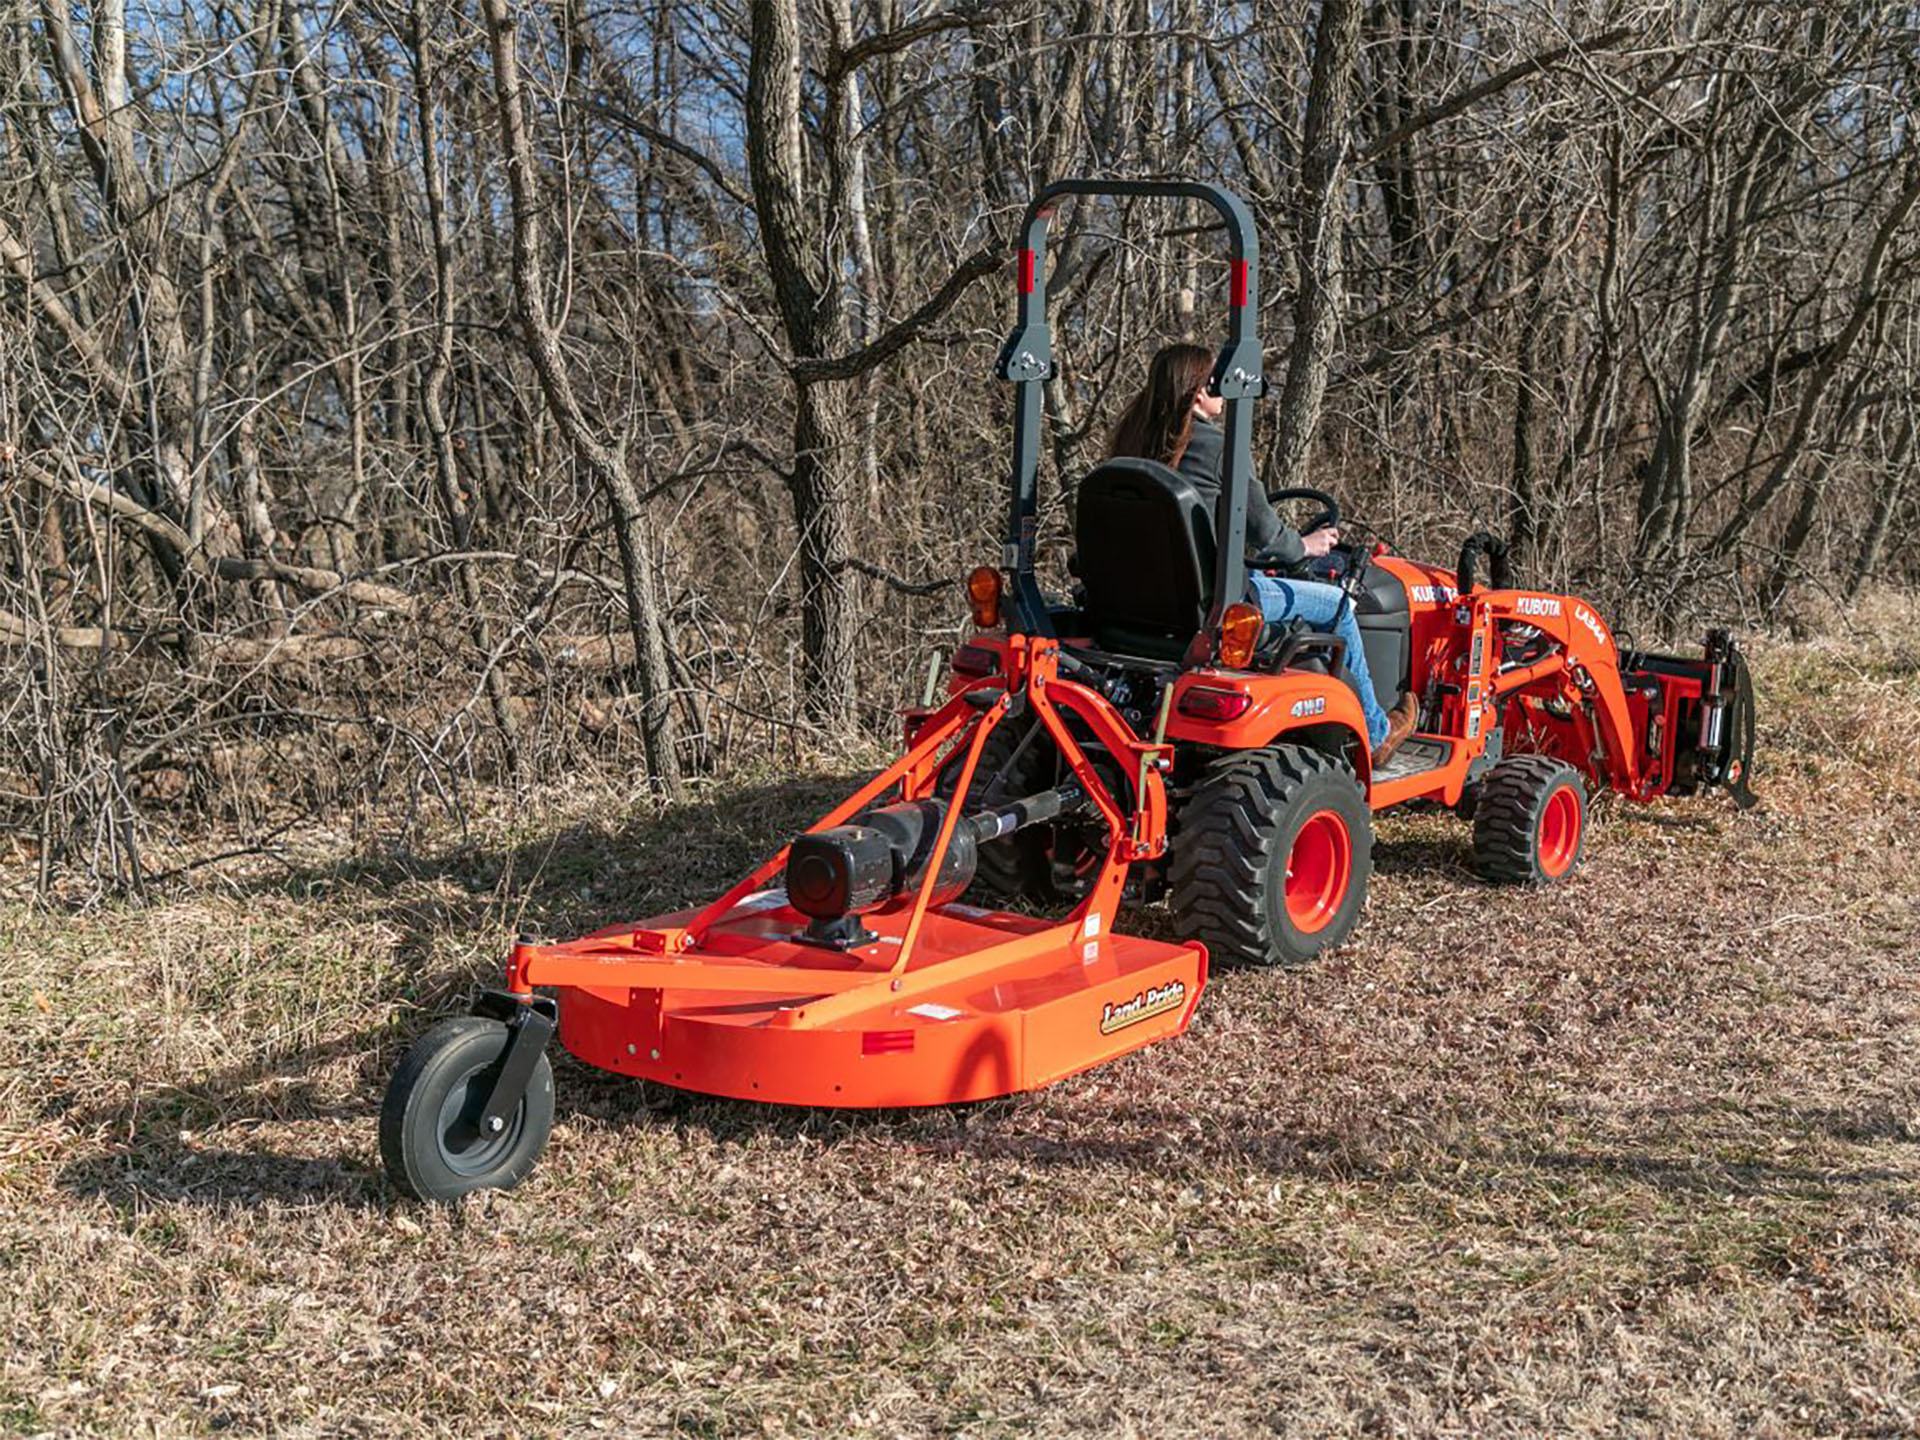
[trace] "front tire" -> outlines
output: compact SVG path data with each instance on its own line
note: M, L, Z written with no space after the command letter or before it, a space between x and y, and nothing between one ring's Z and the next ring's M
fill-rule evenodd
M1495 883L1542 886L1562 880L1578 865L1583 849L1586 824L1585 788L1579 775L1571 766L1547 756L1522 754L1501 760L1485 780L1474 815L1474 868L1483 879Z
M545 1146L554 1121L554 1090L550 1062L541 1054L518 1106L497 1135L481 1134L479 1120L511 1038L507 1024L487 1017L470 1016L446 1020L427 1031L404 1056L389 1084L380 1116L380 1149L389 1176L400 1191L421 1201L445 1202L481 1188L510 1188L525 1178Z
M1371 871L1371 815L1363 791L1350 769L1317 751L1296 745L1232 754L1214 762L1180 812L1170 868L1171 904L1184 933L1205 943L1211 959L1265 966L1302 964L1345 940L1357 925Z

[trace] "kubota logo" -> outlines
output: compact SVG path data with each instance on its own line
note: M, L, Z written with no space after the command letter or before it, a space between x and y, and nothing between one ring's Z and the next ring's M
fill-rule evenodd
M1597 640L1604 644L1609 642L1607 632L1596 616L1583 605L1576 604L1574 613L1575 619L1589 630Z
M1559 617L1562 613L1562 605L1558 599L1538 596L1521 596L1515 600L1515 611L1520 614L1544 617Z
M1457 597L1458 593L1454 586L1447 585L1416 585L1411 588L1411 595L1416 602L1429 604L1441 601L1451 601Z
M1120 1003L1106 1002L1099 1025L1100 1034L1108 1035L1181 1007L1185 1001L1186 989L1183 980L1173 979L1162 985L1143 990L1130 999Z
M1291 708L1291 715L1297 719L1320 715L1324 713L1326 706L1325 696L1295 701Z

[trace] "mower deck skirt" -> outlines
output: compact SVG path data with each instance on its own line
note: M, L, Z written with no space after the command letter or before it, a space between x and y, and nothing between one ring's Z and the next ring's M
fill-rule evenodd
M702 937L700 949L667 962L637 952L634 937L683 925L689 914L664 916L559 946L529 947L524 978L560 989L560 1040L584 1063L699 1093L796 1105L835 1107L927 1106L976 1100L1032 1089L1185 1030L1206 980L1205 948L1112 934L1094 916L1060 923L951 903L928 909L907 970L893 974L911 906L904 904L861 917L878 940L844 953L796 941L805 921L776 890L747 897ZM701 984L703 966L726 978L719 986ZM747 968L765 970L757 989Z

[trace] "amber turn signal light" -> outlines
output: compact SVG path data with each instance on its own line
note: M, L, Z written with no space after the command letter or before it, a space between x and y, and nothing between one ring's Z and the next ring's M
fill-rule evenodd
M1260 610L1251 604L1242 602L1228 606L1222 616L1219 638L1219 661L1223 666L1236 669L1246 668L1251 662L1262 632L1264 621Z
M978 628L993 628L999 624L1002 593L1000 573L992 567L982 566L971 571L967 580L967 589L973 621Z

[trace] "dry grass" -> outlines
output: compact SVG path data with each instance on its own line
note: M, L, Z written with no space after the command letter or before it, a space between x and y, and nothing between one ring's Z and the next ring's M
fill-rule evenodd
M1028 1099L963 1112L842 1118L672 1097L561 1065L562 1124L528 1186L436 1213L394 1202L377 1174L372 1112L399 1046L495 965L521 923L554 933L696 897L840 789L837 779L767 779L669 817L598 794L560 795L423 855L347 864L316 854L293 874L80 918L0 911L8 1023L0 1053L0 1202L5 1205L0 1426L17 1433L1135 1435L1406 1433L1911 1434L1920 1423L1920 1062L1915 1061L1920 874L1911 825L1920 790L1920 614L1886 600L1853 637L1771 649L1763 657L1764 808L1739 816L1723 800L1601 812L1579 877L1545 895L1491 890L1469 878L1461 829L1440 817L1385 821L1370 912L1355 944L1303 973L1219 975L1190 1036Z

